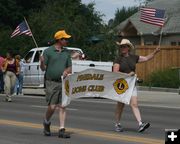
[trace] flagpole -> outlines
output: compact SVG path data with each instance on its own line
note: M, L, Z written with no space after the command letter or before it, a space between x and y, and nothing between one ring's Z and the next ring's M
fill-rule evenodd
M165 24L165 12L164 14L164 18L163 16L164 22L164 23L162 27L161 26L160 37L158 46L160 47L162 39L163 29L163 28Z
M37 42L36 41L30 28L25 17L24 18L25 22L28 28L32 34L32 38L34 42L36 47L38 48Z
M163 29L163 27L161 27L160 35L159 42L158 46L160 47L162 39Z

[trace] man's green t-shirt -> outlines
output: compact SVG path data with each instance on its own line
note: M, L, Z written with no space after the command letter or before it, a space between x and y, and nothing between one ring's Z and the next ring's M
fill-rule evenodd
M60 80L63 73L65 69L72 66L72 61L69 53L66 49L62 49L61 53L60 51L59 53L54 46L52 46L50 47L44 51L43 55L44 57L46 67L47 65L46 70L46 79L56 80Z

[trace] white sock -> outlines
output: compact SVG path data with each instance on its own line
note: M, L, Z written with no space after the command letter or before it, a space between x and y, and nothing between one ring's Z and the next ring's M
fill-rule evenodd
M119 122L114 124L117 125L115 126L120 125L122 124Z
M141 120L139 123L139 127L142 123L142 122Z
M64 129L64 127L60 127L59 130Z
M44 121L47 125L48 124L50 123L51 122L46 120L48 119L44 119Z

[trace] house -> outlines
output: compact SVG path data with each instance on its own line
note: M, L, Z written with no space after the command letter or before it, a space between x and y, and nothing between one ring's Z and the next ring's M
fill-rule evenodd
M153 1L148 3L147 7L155 8L159 9L163 9L165 10L165 14L166 20L164 26L162 30L161 49L161 50L154 59L145 63L139 63L137 66L136 72L139 78L141 78L145 80L148 79L151 74L152 73L159 70L163 70L168 68L173 69L175 68L180 70L180 0L155 0ZM127 38L128 39L135 45L136 49L135 48L135 53L139 55L147 55L153 52L159 43L161 30L161 27L142 22L140 20L140 12L138 12L133 15L115 27L111 32L115 33L114 34L119 36L120 40L123 38Z
M120 37L127 38L131 40L133 44L142 46L145 45L158 45L161 31L161 27L156 26L142 22L140 20L140 11L139 11L121 23L112 30ZM162 30L162 38L161 45L163 45L180 46L180 0L154 0L147 5L147 7L150 7L160 9L164 9L165 11L165 17L166 19L165 24Z

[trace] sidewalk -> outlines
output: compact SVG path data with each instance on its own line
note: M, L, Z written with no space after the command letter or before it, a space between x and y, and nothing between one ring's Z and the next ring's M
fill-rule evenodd
M138 95L139 103L147 106L165 107L172 108L180 108L180 95L176 92L177 93L172 92L152 91L138 91Z
M145 86L147 87L143 86L137 86L138 88L138 90L149 91L156 91L163 92L167 92L180 93L180 89L168 88L152 87L149 87Z
M45 89L43 88L24 88L23 91L24 95L34 95L41 96L45 96Z

